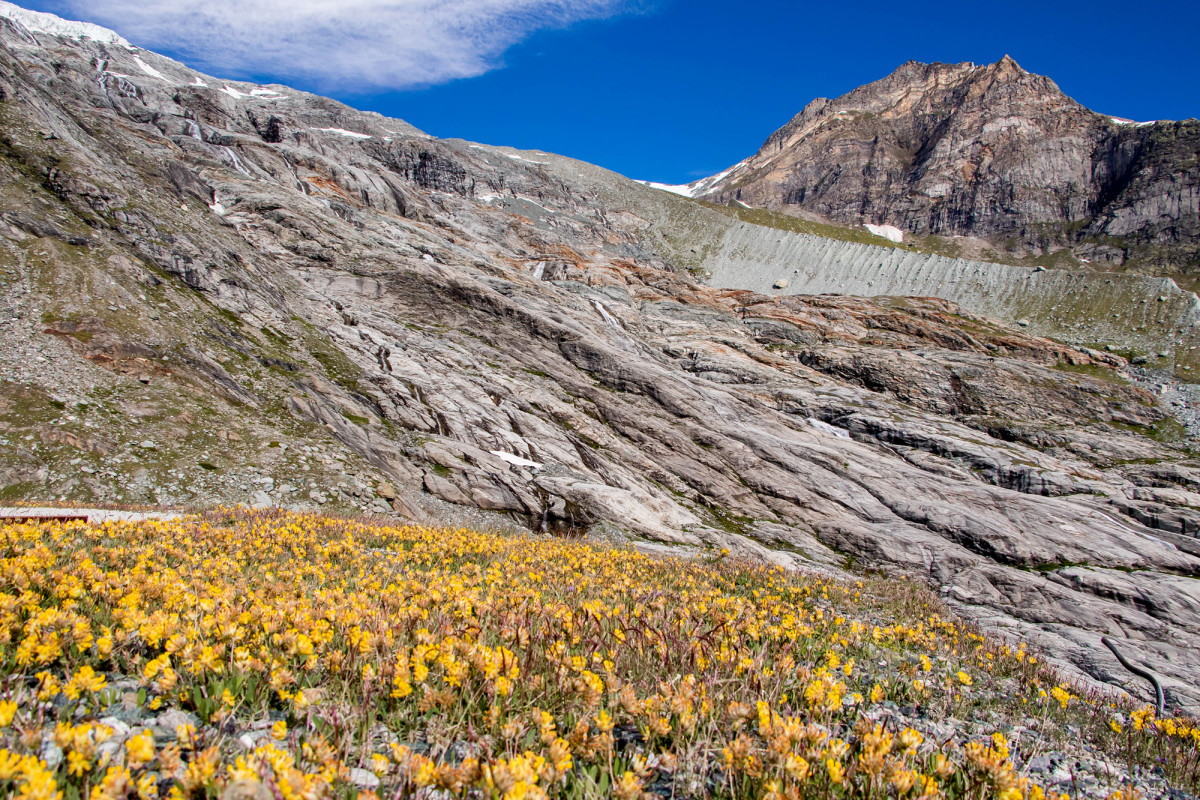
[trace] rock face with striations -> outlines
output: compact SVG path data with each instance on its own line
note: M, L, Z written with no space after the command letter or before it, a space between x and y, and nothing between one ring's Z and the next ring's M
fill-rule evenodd
M434 139L403 123L288 89L219 80L119 42L43 28L20 16L0 22L0 488L4 498L175 504L233 502L371 511L424 520L575 531L681 557L717 547L780 566L842 574L850 561L932 582L952 606L991 629L1031 640L1080 677L1147 693L1098 642L1104 633L1130 641L1129 654L1163 674L1171 705L1200 709L1200 471L1161 391L1185 392L1162 376L1139 383L1119 356L1039 338L936 298L781 297L700 283L686 254L708 247L726 217L591 166L548 154Z
M1136 123L1095 113L1066 96L1051 79L1028 73L1007 56L993 65L906 63L887 77L834 100L817 99L767 140L760 150L705 191L703 198L722 203L737 201L776 210L813 213L844 224L890 224L910 233L970 236L989 240L999 247L1019 243L1034 253L1068 247L1081 259L1176 273L1200 270L1200 121Z

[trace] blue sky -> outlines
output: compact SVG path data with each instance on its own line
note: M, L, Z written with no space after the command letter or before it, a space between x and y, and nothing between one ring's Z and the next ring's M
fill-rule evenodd
M22 5L111 26L134 42L218 75L284 83L330 95L357 107L399 117L435 135L556 152L595 163L636 178L681 184L714 173L753 153L767 136L816 96L833 97L887 74L906 60L987 63L1009 53L1027 70L1051 76L1068 94L1097 111L1142 120L1200 117L1200 4L1189 2L983 2L899 2L809 3L780 0L391 0L261 0L252 6L233 0L26 0ZM211 10L228 5L224 17Z

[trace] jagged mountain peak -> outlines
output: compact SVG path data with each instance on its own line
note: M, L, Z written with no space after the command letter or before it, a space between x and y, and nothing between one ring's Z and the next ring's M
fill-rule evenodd
M1174 275L1200 271L1200 122L1137 124L1093 112L1066 95L1051 78L1028 72L1007 55L990 65L907 62L887 76L834 99L818 99L769 137L756 154L709 184L699 196L721 204L740 203L786 213L816 215L837 223L890 225L912 234L972 237L1032 258L1059 253L1065 263L1100 263Z
M1010 56L1005 56L1000 62L981 66L970 62L952 63L908 61L886 76L857 88L835 99L816 98L788 123L770 136L766 142L776 146L799 133L807 133L814 121L845 114L866 113L896 116L909 113L945 113L946 109L967 104L982 105L990 102L995 110L1025 102L1074 104L1050 79L1024 71Z
M1006 53L994 66L999 70L1020 72L1024 72L1024 71L1012 56Z

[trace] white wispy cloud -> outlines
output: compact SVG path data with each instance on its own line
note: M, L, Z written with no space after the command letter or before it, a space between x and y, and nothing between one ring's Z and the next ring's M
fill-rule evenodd
M192 65L227 77L268 75L311 82L321 87L366 91L424 86L481 74L496 66L505 50L538 30L563 27L582 20L601 18L631 10L637 0L54 0L52 12L108 26L137 44L152 49L168 49L183 56Z

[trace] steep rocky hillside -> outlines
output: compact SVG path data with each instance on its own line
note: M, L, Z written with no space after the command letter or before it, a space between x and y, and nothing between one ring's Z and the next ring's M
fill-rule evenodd
M906 63L889 76L836 99L817 99L766 141L758 153L699 189L701 198L801 214L811 213L839 223L890 225L912 234L973 237L991 243L983 258L1063 252L1061 259L1163 274L1195 273L1200 267L1200 121L1136 123L1092 112L1065 95L1049 78L1028 73L1007 56L994 65Z
M839 573L872 568L911 574L940 588L948 603L996 631L1019 632L1080 676L1147 692L1098 642L1103 633L1127 642L1128 654L1163 674L1171 707L1200 708L1200 475L1186 428L1190 388L1113 353L1058 343L937 298L788 297L704 284L706 271L788 243L795 234L753 226L593 167L551 155L433 139L407 125L289 89L218 80L118 42L52 35L0 19L0 492L4 501L60 500L206 506L225 501L377 511L433 522L456 521L581 534L681 556L721 548L776 564ZM1191 353L1185 294L1165 288L1148 325L1170 362ZM1043 294L1023 269L973 297L1008 286L1015 299ZM1103 297L1107 289L1079 283L1081 297Z

